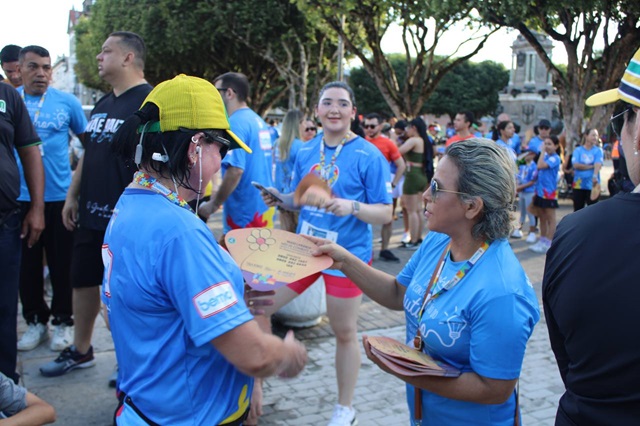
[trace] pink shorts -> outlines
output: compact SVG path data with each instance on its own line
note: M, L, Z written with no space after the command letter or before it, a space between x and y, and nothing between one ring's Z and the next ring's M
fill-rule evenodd
M320 272L317 273L287 285L288 288L299 294L303 293L308 288L322 275L325 283L326 293L334 297L343 299L352 298L360 296L362 292L352 281L345 277L340 277Z

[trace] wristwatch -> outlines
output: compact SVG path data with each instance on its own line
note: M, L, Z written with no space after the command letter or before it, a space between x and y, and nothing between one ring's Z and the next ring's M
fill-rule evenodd
M359 213L360 209L360 203L357 201L352 201L352 215L356 216Z

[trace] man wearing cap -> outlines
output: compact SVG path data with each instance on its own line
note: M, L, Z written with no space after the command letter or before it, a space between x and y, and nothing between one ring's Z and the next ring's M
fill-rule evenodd
M35 348L48 337L48 323L51 316L54 329L50 350L59 351L70 345L72 333L72 292L70 280L71 252L74 234L63 226L62 211L72 176L69 158L69 130L83 139L87 122L82 106L75 96L49 86L52 74L51 59L48 51L40 46L25 46L21 51L19 59L23 85L17 89L26 105L35 128L43 142L42 156L45 172L45 229L39 243L32 247L23 243L20 279L20 297L24 318L29 327L18 343L18 350L27 351ZM45 251L50 272L53 296L49 306L45 300L42 266ZM23 215L30 209L31 200L25 178L21 168L21 186L19 199Z
M544 308L551 343L566 390L559 403L556 419L556 426L583 425L637 425L640 418L640 388L637 381L640 376L640 317L637 312L640 293L636 264L640 242L640 116L640 48L630 62L618 88L596 94L586 100L588 107L616 103L611 123L621 143L621 161L626 161L631 179L636 186L632 193L619 194L612 198L567 216L559 224L547 257L542 289Z
M244 280L240 270L227 252L215 241L209 229L189 206L188 202L199 197L203 185L219 170L222 158L233 148L252 152L231 130L220 94L210 82L199 78L181 75L159 84L147 97L138 113L126 120L114 138L113 147L123 158L139 164L139 170L120 198L108 226L102 250L107 272L103 285L102 298L111 328L120 370L120 404L115 417L117 425L153 424L172 425L241 425L248 414L254 377L265 377L277 374L283 377L293 377L301 371L307 359L305 347L289 332L284 340L262 332L252 315L256 313L253 299L244 300Z
M395 165L394 170L391 176L391 188L395 189L398 185L404 174L406 166L403 158L394 142L381 134L381 118L379 114L375 113L371 113L366 116L364 120L364 130L367 140L377 147L390 165ZM380 259L393 262L398 262L401 260L391 252L388 247L392 232L393 222L382 225L381 232L382 241L381 244Z
M545 139L549 137L551 129L551 125L550 121L546 119L541 119L538 124L538 134L531 138L528 143L527 149L534 151L536 154L540 153L542 145Z
M16 371L17 351L17 326L19 277L21 256L21 239L26 239L28 246L32 246L37 242L44 227L44 172L39 147L40 139L33 126L25 105L17 91L7 84L0 84L0 372L18 383L19 376ZM20 193L20 176L14 153L14 147L24 168L25 177L32 202L30 208L21 225L20 205L17 199Z
M19 56L21 48L20 46L10 44L5 46L0 52L0 65L6 77L5 83L9 84L16 88L22 85L22 79L19 67Z
M74 242L72 253L71 275L74 327L73 345L64 349L58 358L42 366L39 371L45 376L58 376L78 368L87 368L95 364L91 342L94 324L100 309L100 296L99 287L102 283L104 270L101 249L106 228L116 203L122 191L131 181L135 167L126 164L113 153L111 145L112 138L122 123L138 109L152 88L144 78L145 45L141 37L131 32L113 32L103 44L101 52L97 56L99 76L112 86L113 90L98 101L91 113L83 144L86 151L78 164L68 191L62 213L65 227L74 231Z
M199 215L206 219L223 205L223 229L224 233L236 228L265 227L272 228L275 209L267 207L262 200L260 193L250 182L255 181L266 187L272 186L271 160L272 140L269 127L264 120L248 107L247 101L250 87L247 77L240 73L228 72L216 78L214 84L220 92L228 113L231 128L238 137L247 143L254 153L250 155L243 151L237 151L229 154L222 163L223 178L219 189L211 201L203 204L198 211Z
M464 111L456 114L453 124L456 134L449 138L446 142L445 146L447 147L456 142L468 139L473 138L472 127L474 120L474 114L470 111Z

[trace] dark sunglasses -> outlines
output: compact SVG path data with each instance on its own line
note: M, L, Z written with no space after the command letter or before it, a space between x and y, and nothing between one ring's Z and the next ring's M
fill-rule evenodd
M369 125L364 125L364 128L367 129L374 129L379 125L375 125L367 124Z
M551 127L543 126L539 126L539 128L538 126L539 130L549 130L550 128Z
M632 120L638 108L634 106L625 102L621 102L620 105L614 111L614 113L610 119L610 123L613 131L620 142L621 142L621 137L622 129L626 120Z
M432 179L430 185L431 196L434 202L436 201L437 196L438 192L445 192L457 194L462 195L469 195L469 194L461 192L449 190L444 190L446 189L439 188L439 185L437 181Z
M308 127L304 130L305 132L314 131L314 132L318 129L315 127Z
M221 145L219 151L222 160L225 157L231 145L230 141L222 137L215 135L209 131L203 130L204 138L210 143L216 142ZM194 130L183 128L178 129L182 132L189 133L193 134Z

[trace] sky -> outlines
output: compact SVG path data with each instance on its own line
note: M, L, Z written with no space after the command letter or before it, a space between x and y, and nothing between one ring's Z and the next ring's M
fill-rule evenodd
M82 10L82 0L18 0L4 3L2 7L3 24L0 28L0 48L8 44L16 44L22 46L34 44L39 45L49 50L53 61L63 55L69 56L69 46L67 30L69 11L73 6L77 10ZM509 70L511 66L511 46L517 35L515 31L500 30L489 39L485 46L472 60L478 62L485 60L492 60L503 64ZM386 53L402 52L402 44L399 31L392 28L383 39L383 48ZM469 35L463 31L453 31L449 39L445 39L443 46L436 54L445 54L447 48L458 44L465 37ZM562 48L555 48L553 54L553 62L567 62L562 56ZM358 63L351 63L352 67Z

